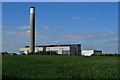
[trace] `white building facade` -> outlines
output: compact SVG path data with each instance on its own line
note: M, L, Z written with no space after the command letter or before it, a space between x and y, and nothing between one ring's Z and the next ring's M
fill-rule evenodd
M76 54L80 54L81 52L81 44L68 44L66 45L44 45L36 46L35 48L35 52L46 51L50 51L57 52L57 54L69 54L67 55ZM28 54L30 50L29 47L30 46L25 46L25 48L20 48L20 53L23 53Z
M90 56L94 54L94 55L98 55L102 54L102 51L100 50L82 50L81 53L81 55L86 56Z

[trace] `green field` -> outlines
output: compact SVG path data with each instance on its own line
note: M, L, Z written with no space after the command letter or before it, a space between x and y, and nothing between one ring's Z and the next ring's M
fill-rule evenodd
M112 56L90 56L92 57L75 56L53 55L18 55L6 55L2 56L3 60L3 64L2 69L3 67L3 74L2 72L3 78L118 78L118 57Z

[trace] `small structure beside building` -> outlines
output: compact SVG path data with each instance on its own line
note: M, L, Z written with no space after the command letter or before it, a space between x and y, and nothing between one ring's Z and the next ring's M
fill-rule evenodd
M94 55L98 55L102 54L102 51L100 50L82 50L81 55L86 56L90 56L94 54Z
M18 55L22 55L20 53L16 53Z
M81 52L81 44L68 44L66 45L44 45L36 46L35 48L35 52L45 51L49 51L56 52L58 54L69 54L67 55L76 54L80 54ZM20 48L20 53L22 54L23 53L28 54L30 51L29 46L25 46L25 48Z
M0 52L0 54L4 55L8 54L8 52Z

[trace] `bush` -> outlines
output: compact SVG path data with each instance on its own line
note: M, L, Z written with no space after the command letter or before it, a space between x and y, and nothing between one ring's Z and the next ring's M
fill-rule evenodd
M95 55L97 54L92 54L92 56L120 56L120 54L103 54Z
M27 54L29 55L35 55L35 53L33 52L29 53Z
M41 51L33 53L28 53L28 55L57 55L57 53L56 52L48 51Z
M21 53L21 55L27 55L25 53Z

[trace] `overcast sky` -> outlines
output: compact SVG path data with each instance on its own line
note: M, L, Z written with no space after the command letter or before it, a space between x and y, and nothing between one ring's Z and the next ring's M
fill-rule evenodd
M43 2L30 3L26 2L18 3L7 3L7 2L2 4L2 18L3 23L2 27L3 35L3 51L14 52L19 52L19 48L21 48L27 45L29 45L29 8L34 5L36 12L36 40L36 45L47 44L59 44L57 43L66 44L82 44L82 49L95 49L102 50L104 54L105 53L114 53L118 52L117 47L118 47L117 43L118 39L118 3L108 2L99 3L92 2L86 3L88 2L83 3L83 2L76 3L71 2L71 3L60 2L56 3L50 2L43 3Z

